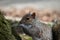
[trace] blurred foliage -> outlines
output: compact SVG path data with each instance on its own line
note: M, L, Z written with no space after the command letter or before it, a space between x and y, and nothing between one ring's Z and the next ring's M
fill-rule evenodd
M24 34L20 34L20 35L22 39L23 40L32 40L32 37L29 36Z
M4 12L0 11L0 40L15 40L15 38L12 34L11 32L11 28L7 20L4 18L3 13Z

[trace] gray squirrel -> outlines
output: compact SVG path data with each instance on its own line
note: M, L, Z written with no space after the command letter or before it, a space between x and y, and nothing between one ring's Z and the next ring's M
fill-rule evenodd
M40 20L36 17L36 13L33 12L32 14L30 13L27 14L23 16L21 20L18 25L18 27L21 27L23 29L24 33L32 37L33 40L52 40L52 28L49 26L39 21Z

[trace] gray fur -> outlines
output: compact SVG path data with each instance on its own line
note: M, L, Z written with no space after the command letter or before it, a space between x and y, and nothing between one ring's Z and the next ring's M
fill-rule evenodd
M39 28L40 32L42 31L43 32L41 36L40 34L41 38L33 38L36 39L40 40L38 39L43 40L52 40L52 28L49 26L41 22L37 19L33 20L33 25L34 25Z

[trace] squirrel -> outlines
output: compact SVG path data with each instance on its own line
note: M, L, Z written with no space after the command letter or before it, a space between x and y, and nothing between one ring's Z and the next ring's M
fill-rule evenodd
M36 17L36 13L34 11L33 13L29 13L23 16L21 20L18 25L18 27L21 27L23 29L24 33L32 37L33 40L52 40L52 28L49 26L39 21L40 20Z

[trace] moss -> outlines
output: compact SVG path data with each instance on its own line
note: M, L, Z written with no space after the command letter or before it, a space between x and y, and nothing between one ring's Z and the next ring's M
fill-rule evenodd
M3 14L4 13L0 11L0 40L15 40L15 38L12 34L11 32L11 28L7 20L4 18Z

